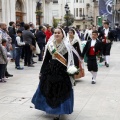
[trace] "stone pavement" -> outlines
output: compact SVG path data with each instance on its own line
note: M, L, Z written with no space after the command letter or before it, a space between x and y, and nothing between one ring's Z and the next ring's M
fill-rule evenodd
M61 118L61 120L120 120L120 42L117 42L113 44L111 55L110 66L111 67L107 68L104 66L99 68L99 71L97 79L97 84L92 86L91 81L91 75L87 70L85 65L85 68L86 76L77 82L77 86L75 87L74 88L75 94L74 92L75 97L74 110L73 114L69 115L70 116L66 115ZM0 120L52 120L53 117L50 115L46 115L46 113L34 109L32 104L31 99L33 95L36 90L39 80L38 78L39 70L42 62L38 62L35 66L35 67L31 69L27 67L26 66L24 70L19 71L15 69L14 63L10 63L8 67L8 71L12 74L14 74L14 77L7 80L7 83L0 83Z

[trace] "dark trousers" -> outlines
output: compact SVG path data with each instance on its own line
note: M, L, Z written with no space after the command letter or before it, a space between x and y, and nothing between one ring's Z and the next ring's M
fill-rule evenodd
M17 48L15 49L16 53L15 62L16 67L20 67L20 59L22 51L22 48Z
M112 44L110 43L106 43L105 45L104 43L103 50L103 55L110 55L111 47Z
M39 49L40 49L39 60L42 60L43 58L43 53L45 44L43 43L38 43Z
M22 48L21 59L24 59L25 53L24 54L25 49L24 51L24 45Z
M0 79L4 78L6 69L6 64L0 64Z
M25 52L24 63L26 65L30 65L31 63L32 52L30 48L30 44L29 46L28 44L24 46L24 54Z

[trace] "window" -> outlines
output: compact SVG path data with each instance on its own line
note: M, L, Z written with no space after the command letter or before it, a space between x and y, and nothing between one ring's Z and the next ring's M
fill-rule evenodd
M57 10L53 10L52 13L53 17L59 17L59 11Z
M76 3L78 3L78 0L76 0Z
M78 17L78 8L76 8L76 17Z
M82 0L79 0L80 3L82 3Z
M75 7L74 9L74 18L75 16Z
M67 0L67 3L70 3L71 1L72 0Z
M58 0L53 0L53 3L58 3Z
M83 15L84 13L84 7L83 9Z
M82 15L82 8L79 8L79 17L83 16Z

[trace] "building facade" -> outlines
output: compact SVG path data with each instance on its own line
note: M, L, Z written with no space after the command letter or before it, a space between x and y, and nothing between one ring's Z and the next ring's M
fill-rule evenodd
M89 26L93 24L94 24L93 21L93 0L53 0L53 3L52 8L53 6L52 12L52 16L57 19L61 20L60 22L61 24L64 23L65 8L64 8L66 4L67 3L69 7L70 11L70 13L74 15L75 22L74 20L73 26L77 27L81 29L84 29Z
M32 23L37 24L37 17L35 13L36 11L37 2L40 0L0 0L0 21L2 22L6 22L7 24L11 21L19 22L23 22L24 21L25 23L34 22ZM51 15L50 16L50 11L52 11L48 9L48 5L50 9L51 5L50 7L51 3L51 0L41 0L42 4L41 3L42 7L42 11L43 11L41 18L41 24L46 23L50 24L52 22L49 20Z
M114 11L115 15L115 20L114 18L115 24L120 26L120 0L116 0L115 9L115 13Z

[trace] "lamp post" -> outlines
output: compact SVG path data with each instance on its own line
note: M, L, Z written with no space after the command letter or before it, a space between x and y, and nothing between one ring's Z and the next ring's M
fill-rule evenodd
M37 8L36 13L38 17L39 21L39 25L40 27L41 21L40 23L41 19L42 9L41 11L42 0L38 0L37 4Z
M69 11L69 7L67 3L66 2L65 8L67 19L66 17L67 26L68 28L68 16L70 9Z

